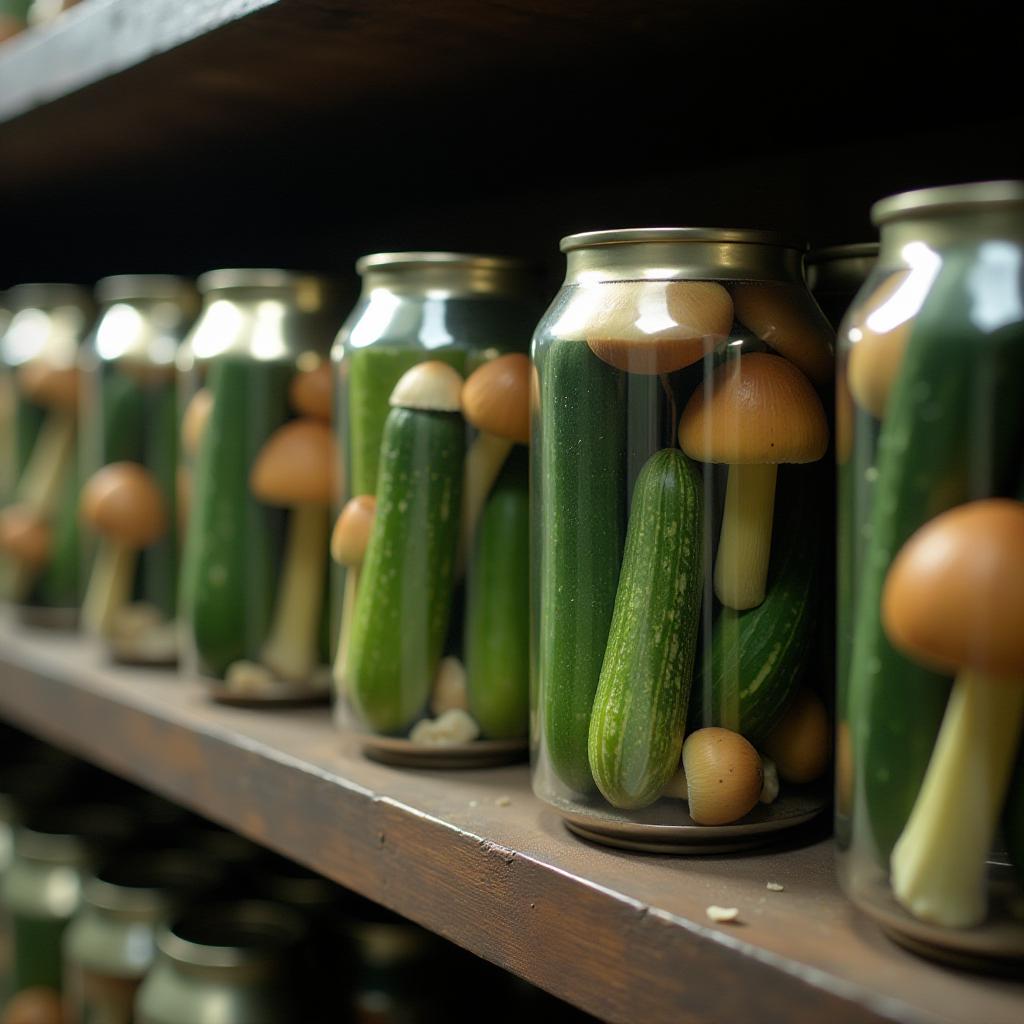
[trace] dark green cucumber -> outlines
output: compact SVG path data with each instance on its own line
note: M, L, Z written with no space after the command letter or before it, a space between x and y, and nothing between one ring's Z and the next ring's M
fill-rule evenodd
M283 512L259 502L249 491L250 468L270 434L288 418L287 389L293 372L291 365L222 357L211 363L206 383L213 396L213 407L197 455L183 562L182 613L190 643L197 654L201 672L221 677L230 664L241 659L258 659L270 619L283 524Z
M402 733L412 725L427 703L443 648L450 615L459 523L466 427L460 414L393 408L385 421L377 481L377 512L360 575L345 675L354 706L368 726L381 733Z
M46 413L44 409L19 394L16 400L15 429L15 465L14 482L18 480L28 464L31 453L41 429Z
M540 461L541 517L531 525L539 548L539 601L537 679L542 738L549 763L559 779L572 790L583 794L594 789L587 750L590 719L615 602L625 531L626 480L625 475L626 429L624 414L624 374L599 360L583 341L555 340L538 360L541 398L539 441L535 436L533 458Z
M529 527L528 452L518 445L510 456L487 501L479 523L467 581L464 651L470 712L479 725L484 737L496 739L524 737L528 734L529 710Z
M146 416L143 463L153 475L163 495L166 506L168 529L163 537L140 553L139 568L140 579L139 594L141 599L159 608L167 620L175 616L177 579L177 554L178 550L175 477L177 452L176 397L173 385L162 385L150 395Z
M602 794L616 808L641 808L655 801L679 766L699 628L703 580L703 504L700 474L678 449L666 449L653 454L637 478L612 620L590 723L588 753L593 777Z
M710 656L703 665L701 695L694 707L694 727L720 726L740 733L756 746L763 741L782 717L804 670L814 634L822 508L811 499L812 488L805 484L810 468L788 468L781 470L775 505L772 548L765 599L759 606L742 612L722 607L712 629Z
M1013 491L1019 466L1024 416L1019 390L1024 370L1024 338L1019 323L982 332L972 319L977 301L969 289L977 258L976 249L951 250L914 325L879 436L878 469L869 526L870 534L855 614L847 703L853 732L856 799L855 833L874 843L880 863L886 864L914 804L929 761L948 698L949 680L924 668L892 649L880 621L881 594L891 561L911 534L939 513L969 500Z

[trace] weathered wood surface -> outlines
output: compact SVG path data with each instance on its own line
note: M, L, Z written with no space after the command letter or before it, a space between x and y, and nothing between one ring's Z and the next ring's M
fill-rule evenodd
M829 841L811 836L786 848L740 856L677 858L620 853L585 844L568 835L557 816L532 798L525 766L453 773L398 771L362 759L355 740L337 733L326 709L265 713L211 705L200 686L163 672L107 667L94 648L76 638L26 633L4 624L0 628L0 711L8 720L202 813L337 880L607 1021L687 1024L730 1020L786 1023L891 1021L1017 1024L1024 1018L1024 985L980 979L934 967L896 948L847 904L837 889ZM704 915L709 904L739 907L742 924L715 926ZM781 894L765 889L768 881L785 885Z

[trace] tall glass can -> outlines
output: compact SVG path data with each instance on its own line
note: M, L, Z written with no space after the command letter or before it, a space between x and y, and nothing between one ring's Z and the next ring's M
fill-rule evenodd
M841 325L837 419L840 486L839 692L838 696L836 822L842 884L850 897L900 942L922 952L960 963L1019 969L1024 957L1024 753L1024 412L1019 385L1024 366L1024 182L995 182L930 189L893 196L874 205L872 215L882 234L878 264Z
M177 498L185 535L180 596L180 655L184 673L208 680L217 699L269 704L329 697L328 554L329 509L334 493L330 371L326 359L330 338L340 318L333 289L322 279L274 270L219 270L203 275L197 282L204 301L201 315L179 351L181 428Z
M573 830L599 841L645 849L708 851L764 841L770 833L805 822L824 808L830 727L821 692L826 686L813 654L831 474L824 461L830 433L819 389L828 394L833 376L832 331L803 283L802 246L770 233L727 229L661 228L586 233L562 239L567 279L533 336L532 549L533 786L537 795L558 809Z
M290 908L257 900L196 908L186 913L160 934L157 958L136 996L135 1024L277 1024L304 1019L301 1014L302 1001L291 976L304 933L301 917Z
M805 260L807 283L813 295L832 325L837 327L857 294L871 273L878 256L879 246L877 242L869 242L832 246L810 251Z
M158 933L183 909L214 890L224 872L212 861L185 850L163 850L125 855L105 865L85 885L82 904L63 937L65 1003L68 1024L89 1024L100 1019L105 1024L132 1024L136 993L155 959Z
M339 390L337 437L343 457L343 503L331 544L339 567L335 591L339 620L334 673L340 720L363 733L366 754L395 763L452 766L523 756L528 728L528 342L538 309L536 274L520 261L490 256L424 252L375 254L358 261L364 287L358 305L341 330L333 351Z
M9 290L6 300L13 315L3 336L3 363L14 382L14 410L13 453L6 456L13 468L13 490L0 515L0 549L4 557L4 588L7 599L17 605L23 621L42 626L69 627L75 624L80 596L77 446L78 364L79 346L92 320L92 302L87 290L68 284L25 284Z
M175 361L177 348L198 310L198 299L192 285L180 278L158 275L123 276L101 279L95 290L100 309L99 320L82 348L80 423L83 486L81 507L86 537L83 566L87 581L81 616L83 630L101 638L117 661L172 665L176 659L175 620L178 553L175 506L176 451L178 434Z

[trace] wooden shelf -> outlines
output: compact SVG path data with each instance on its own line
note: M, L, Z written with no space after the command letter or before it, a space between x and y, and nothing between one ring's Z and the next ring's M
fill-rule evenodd
M757 1019L760 1024L805 1021L1019 1024L1024 1007L1024 984L978 978L932 966L895 947L850 907L836 887L831 842L810 835L786 848L739 856L676 858L621 853L578 842L530 792L526 766L451 773L394 770L362 759L355 739L337 733L326 709L268 713L211 705L200 686L165 672L107 667L96 649L76 637L26 632L0 623L0 713L13 723L274 848L609 1022L665 1022ZM714 926L704 912L709 904L737 906L742 924ZM769 880L784 885L782 893L766 890Z

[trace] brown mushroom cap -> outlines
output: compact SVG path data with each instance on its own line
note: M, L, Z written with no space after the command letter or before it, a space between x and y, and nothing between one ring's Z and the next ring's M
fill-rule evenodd
M358 495L348 501L338 518L332 533L330 544L331 557L340 564L351 567L362 565L376 513L376 497L372 495Z
M8 1002L0 1024L62 1024L65 1018L61 996L53 989L43 986L35 986L19 991Z
M507 354L491 360L478 368L467 378L463 387L461 401L464 416L468 422L479 430L525 445L530 439L529 407L530 393L530 359L524 354Z
M214 394L207 386L196 391L186 406L182 419L181 432L182 447L187 456L194 457L197 453L204 433L214 406Z
M586 340L593 353L607 363L626 372L648 375L674 372L698 361L729 335L733 321L733 303L728 291L719 283L695 281L604 282L592 292L597 304L590 315L586 331Z
M289 401L294 410L298 413L330 422L332 414L334 381L331 364L323 360L315 369L297 373L290 382L289 391Z
M708 380L694 392L681 417L679 428L679 443L686 455L703 462L738 464L801 463L817 461L823 457L828 444L828 427L821 401L807 378L790 362L778 356L765 353L751 353L722 363Z
M832 380L834 363L833 344L834 334L827 320L809 293L801 289L777 285L738 283L733 286L732 295L736 318L776 351L796 365L802 372L819 386L824 386Z
M320 420L305 418L287 422L275 431L266 442L257 457L250 472L250 489L259 500L267 504L289 507L305 504L328 505L331 500L331 485L335 448L330 428Z
M1024 677L1024 502L997 498L974 501L942 513L917 530L901 548L889 569L882 596L882 622L893 646L926 666L954 674L966 667L996 677Z
M141 549L153 543L165 533L167 526L164 498L153 476L143 466L133 462L117 462L105 466L92 475L83 487L80 505L82 519L88 528L130 548Z
M79 372L77 367L57 367L42 359L33 359L22 365L17 372L17 383L21 392L33 402L46 407L71 411L77 407L79 398Z
M416 365L404 373L395 386L389 400L389 406L440 412L461 412L461 396L463 379L459 373L446 363L434 359Z
M20 563L33 567L43 566L48 560L50 555L52 536L50 528L42 517L27 504L15 504L0 510L0 548Z
M707 727L691 733L685 740L682 751L682 760L687 782L690 815L697 824L712 825L729 824L745 816L757 803L761 794L763 778L761 760L756 750L742 735L720 727Z
M827 710L819 696L805 687L796 694L781 720L764 741L763 752L775 762L779 776L785 781L797 784L807 784L821 777L825 772L829 764L831 732Z

